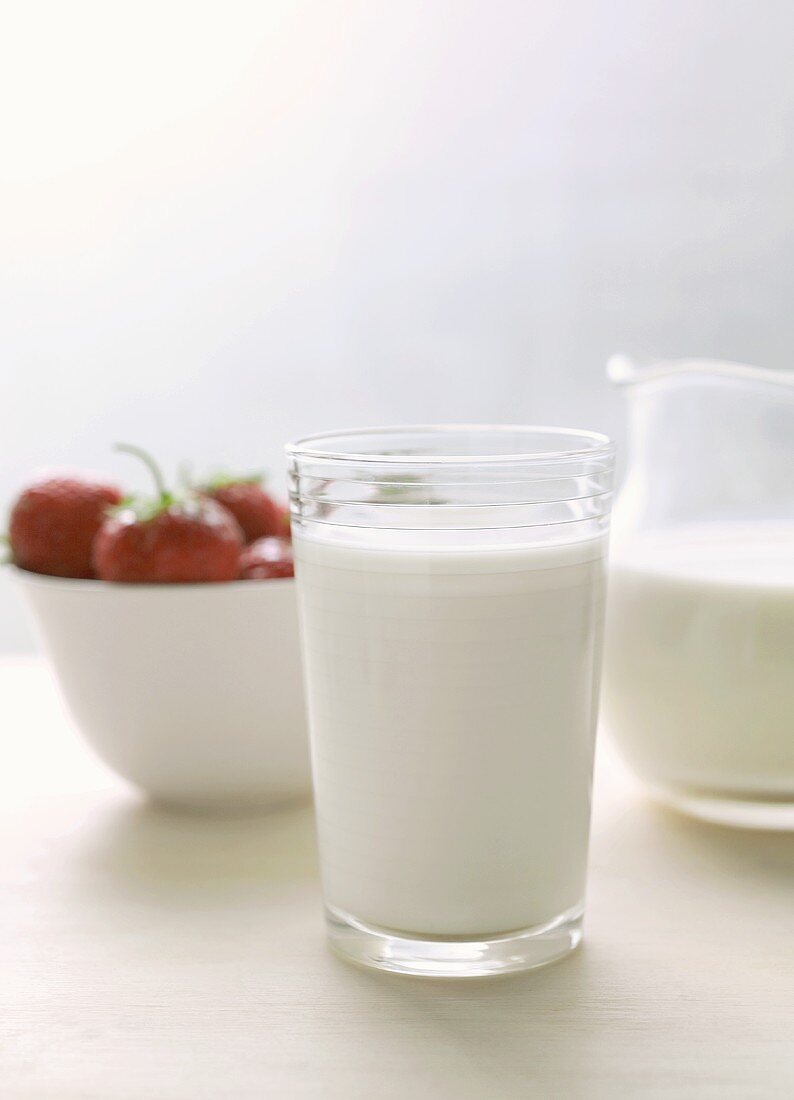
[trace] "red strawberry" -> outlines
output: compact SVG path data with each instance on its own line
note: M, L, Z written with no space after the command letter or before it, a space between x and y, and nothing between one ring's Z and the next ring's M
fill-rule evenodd
M280 507L280 518L282 527L281 536L291 541L291 516L289 507Z
M282 510L275 500L262 488L261 477L255 476L249 478L228 476L220 476L200 488L203 494L217 501L232 513L241 527L246 542L250 543L259 538L283 534Z
M258 540L244 549L240 556L240 579L255 579L289 578L294 576L292 546L287 538L269 537Z
M21 568L38 573L71 578L90 578L94 576L91 554L94 538L102 523L107 509L121 501L122 493L116 486L75 475L64 474L41 480L23 491L17 499L11 511L9 531L9 540L14 562Z
M186 583L231 581L238 577L239 557L243 544L242 533L234 517L217 502L192 494L177 497L166 490L159 470L149 456L138 448L120 444L117 449L136 455L145 461L155 480L158 495L153 500L139 499L125 502L105 520L94 541L94 562L98 576L107 581L134 583Z

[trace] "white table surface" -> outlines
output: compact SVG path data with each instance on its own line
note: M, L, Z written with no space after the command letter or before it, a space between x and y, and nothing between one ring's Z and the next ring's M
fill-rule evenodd
M604 748L599 753L585 947L555 967L509 978L470 982L423 981L356 970L325 949L310 807L293 807L267 816L220 820L153 811L95 761L69 725L46 667L31 659L0 663L0 726L4 743L0 848L0 1094L4 1100L203 1100L207 1098L395 1098L632 1097L785 1098L794 1096L794 835L730 831L686 820L650 804Z

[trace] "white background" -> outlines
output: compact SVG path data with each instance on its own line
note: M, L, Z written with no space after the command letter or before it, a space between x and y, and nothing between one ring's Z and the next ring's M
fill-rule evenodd
M0 499L7 502L34 469L46 465L86 465L144 484L131 460L109 453L116 438L148 445L171 471L181 457L206 467L270 468L280 484L284 440L324 428L402 421L518 421L592 427L623 435L620 403L603 382L603 360L617 348L656 355L714 355L786 368L794 341L792 230L794 226L794 7L786 0L609 0L587 3L516 0L329 0L243 3L21 4L5 8L0 39ZM0 579L0 650L32 645L25 614L5 578Z

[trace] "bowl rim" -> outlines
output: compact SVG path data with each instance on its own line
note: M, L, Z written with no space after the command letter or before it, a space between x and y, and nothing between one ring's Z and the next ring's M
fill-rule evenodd
M45 588L58 588L74 591L81 590L87 592L179 592L194 593L198 590L206 592L214 591L245 590L255 587L260 590L265 586L271 586L275 583L280 587L290 587L295 585L295 577L267 578L257 578L220 582L160 583L110 582L99 579L85 578L68 578L33 572L10 562L5 566L15 583L25 584Z

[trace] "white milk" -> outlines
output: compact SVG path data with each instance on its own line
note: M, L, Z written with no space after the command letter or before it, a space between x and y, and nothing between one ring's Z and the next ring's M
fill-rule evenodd
M740 528L726 526L679 529L631 543L625 558L618 549L611 572L603 711L607 728L637 771L656 784L724 795L779 797L794 794L794 527Z
M604 588L603 540L511 550L371 550L295 537L321 858L327 904L369 923L404 932L433 935L488 935L542 924L582 903L589 819L591 771Z

